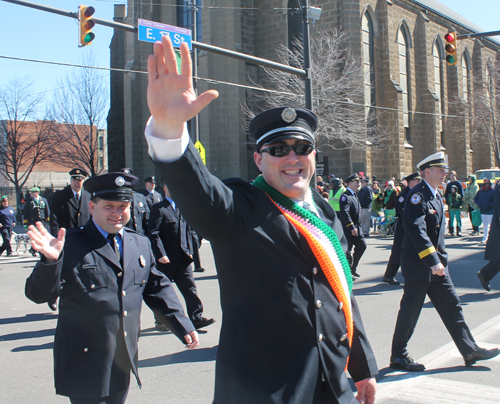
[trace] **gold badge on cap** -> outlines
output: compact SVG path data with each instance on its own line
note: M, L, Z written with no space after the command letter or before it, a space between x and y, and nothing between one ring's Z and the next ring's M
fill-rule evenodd
M124 185L125 183L125 179L122 177L120 176L115 179L115 184L120 187Z
M146 261L143 255L142 254L139 258L139 260L140 266L144 268L146 265Z
M293 108L287 107L282 112L281 116L283 121L290 123L296 120L297 114L295 110Z

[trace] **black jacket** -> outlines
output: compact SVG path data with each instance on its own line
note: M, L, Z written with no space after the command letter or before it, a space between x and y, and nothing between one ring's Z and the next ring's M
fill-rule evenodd
M353 237L350 232L354 229L358 230L358 237L362 237L364 236L362 227L360 223L360 219L361 207L360 203L356 195L353 195L349 189L347 189L342 195L340 199L340 216L343 227L344 233L348 237Z
M155 189L151 194L147 189L143 191L143 195L145 196L146 200L147 203L150 210L153 205L162 201L163 199L162 195L157 191Z
M166 182L174 200L188 222L198 234L211 242L219 278L221 305L224 314L217 357L214 404L261 404L280 403L295 404L314 403L315 389L323 374L332 403L352 403L353 397L344 369L350 351L349 371L355 382L377 374L375 359L365 334L354 297L351 298L355 328L351 351L346 338L346 321L339 303L306 240L261 190L241 179L220 180L208 172L194 146L190 145L180 160L166 164L157 163L157 168ZM315 203L333 223L333 227L345 252L346 244L340 223L331 207L320 195L313 191Z
M359 200L362 209L363 208L370 208L371 210L371 206L373 198L373 191L370 186L365 186L367 187L361 187L361 188L358 192L357 196Z
M500 199L500 185L497 185L494 190L494 211L490 227L485 253L484 259L489 261L500 262Z
M140 316L142 300L160 317L174 334L183 341L183 336L195 329L185 315L169 279L157 270L151 254L149 240L125 227L123 240L124 252L122 268L113 250L91 220L84 227L68 230L62 256L53 264L39 262L26 282L25 292L27 297L36 303L43 303L60 297L59 314L54 343L54 367L56 392L61 395L85 398L97 398L109 396L128 387L131 369L140 385L138 373L138 350L137 346L140 330Z
M133 192L133 198L130 209L131 211L131 217L129 221L126 226L140 234L147 235L147 232L150 210L145 196L137 192Z
M41 221L45 226L49 220L50 216L50 210L48 202L43 196L39 196L38 200L31 198L27 201L24 207L23 212L23 225L34 225L37 221Z
M433 281L443 278L432 274L431 267L441 262L445 267L448 275L448 255L445 249L445 217L442 199L438 192L434 198L427 182L423 181L408 192L405 203L403 216L404 236L402 248L404 252L401 256L401 267L403 276L407 279L422 281Z
M90 217L89 204L90 198L90 194L86 191L82 189L79 201L76 201L74 194L70 186L68 186L54 193L51 205L50 228L50 233L55 236L56 236L60 228L64 228L66 229L83 226L87 223Z

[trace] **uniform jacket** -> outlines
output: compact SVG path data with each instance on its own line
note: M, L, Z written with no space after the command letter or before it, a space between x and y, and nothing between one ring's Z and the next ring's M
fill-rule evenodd
M494 190L494 211L491 223L486 247L485 251L485 255L484 259L488 261L500 262L500 248L499 250L500 242L500 185L497 185Z
M403 215L404 209L404 205L409 192L411 189L407 187L403 190L402 190L395 205L396 213L397 218L391 255L390 258L390 262L400 264L400 256L401 254L404 235Z
M130 208L131 210L131 217L129 221L126 225L129 228L137 232L137 233L146 235L147 232L150 210L145 196L137 192L133 192L133 200Z
M40 196L37 200L30 198L26 203L23 210L23 225L32 225L39 221L46 225L49 220L50 216L50 210L48 202L44 197Z
M347 237L352 237L351 232L355 227L358 231L358 237L363 237L363 230L360 221L361 206L358 199L350 190L346 190L340 199L340 216L344 231Z
M131 370L136 375L139 385L137 344L140 331L140 315L142 299L158 315L162 316L169 329L180 339L195 328L186 317L168 278L156 270L150 251L150 243L146 237L124 227L123 240L124 253L122 267L113 250L90 219L86 226L69 230L62 255L55 263L46 263L42 260L36 265L26 283L25 293L27 297L36 303L43 303L60 297L59 314L54 343L54 363L56 393L72 397L105 397L127 388Z
M189 224L203 237L211 242L218 273L223 320L217 357L214 404L259 404L280 403L295 404L314 403L313 396L318 379L323 372L333 403L351 403L353 396L344 369L349 351L348 341L343 337L346 333L345 318L323 272L305 239L287 220L264 192L241 179L230 179L223 182L209 173L199 156L198 152L191 143L181 159L172 163L157 163L157 168ZM355 328L348 370L356 382L378 373L372 350L365 335L354 297L352 301ZM320 195L313 191L315 202L332 222L345 251L346 245L341 226L332 208Z
M152 206L148 230L153 253L157 260L163 256L167 256L171 264L175 266L185 262L192 262L193 246L191 230L178 209L174 209L169 200L165 199L159 203Z
M433 281L443 278L432 274L431 267L441 262L445 267L448 275L448 255L445 249L445 217L442 199L438 192L434 198L427 182L423 181L410 190L406 198L403 215L404 235L402 248L405 253L400 255L402 275L407 279L423 281Z
M163 199L160 193L155 190L154 189L152 193L150 193L147 189L143 191L143 195L145 196L149 209L151 210L152 205L153 205L162 201Z
M90 198L90 194L86 191L82 189L79 201L75 199L71 186L68 186L63 189L55 192L51 204L50 231L52 235L56 236L61 227L66 229L83 226L87 223L90 217L89 204Z

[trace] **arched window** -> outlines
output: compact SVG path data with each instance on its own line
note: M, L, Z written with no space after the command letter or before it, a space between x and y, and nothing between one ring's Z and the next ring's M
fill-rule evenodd
M365 120L367 119L371 108L367 106L376 106L375 89L374 42L374 33L373 24L368 12L364 12L362 19L362 40L363 62L364 88Z
M461 59L461 80L462 94L462 98L465 103L468 103L469 95L469 74L468 61L466 53L464 52Z
M403 123L405 130L405 137L407 142L411 144L410 127L410 119L409 115L410 107L410 95L409 91L411 87L410 75L409 52L408 40L406 30L402 24L398 30L397 37L399 60L400 86L403 91L402 98L403 96Z
M300 0L289 0L288 3L288 47L291 51L296 47L295 42L302 37L302 17L301 4Z
M193 23L194 19L194 15L196 15L196 27L197 35L195 40L201 43L202 37L202 16L201 12L202 0L177 0L177 26L189 29L194 30L194 27ZM194 2L196 5L196 13L195 11L195 6L189 5Z
M437 127L438 131L443 132L443 124L444 104L443 100L444 96L444 90L442 85L443 79L443 69L442 65L441 54L437 41L434 41L433 50L434 77L434 90L435 94L438 99L438 106L437 110L439 115L437 119ZM444 147L443 137L442 139L442 144Z

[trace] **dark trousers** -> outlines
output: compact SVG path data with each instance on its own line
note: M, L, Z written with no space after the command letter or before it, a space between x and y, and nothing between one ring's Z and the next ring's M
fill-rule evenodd
M199 250L196 246L193 246L193 255L192 253L194 268L196 269L201 268L201 264L200 259Z
M189 263L183 263L178 265L157 263L157 268L169 278L173 282L175 282L179 290L185 299L187 312L188 316L192 322L196 322L201 319L203 312L203 304L198 296L193 274L192 265Z
M69 397L71 403L74 404L121 404L125 403L128 392L128 388L115 394L111 396L100 398L79 398Z
M490 261L480 270L481 273L487 281L491 280L499 271L500 273L500 262Z
M347 253L346 255L349 263L350 263L352 272L356 271L359 262L366 249L366 243L363 237L353 236L347 236L348 246ZM352 251L354 247L354 252Z
M407 354L407 345L414 331L427 294L436 309L462 356L472 353L478 347L468 327L465 322L461 305L460 300L456 292L452 281L449 276L445 276L434 282L423 281L405 280L404 291L398 315L392 343L392 350L391 355L394 357L400 357Z
M1 247L0 245L0 254L2 254L4 250L5 252L6 250L7 254L11 254L12 250L10 242L12 235L12 228L10 227L1 227L0 230L1 235L3 240L3 243Z
M400 266L398 263L393 262L389 261L384 274L384 278L386 277L391 279L395 277L397 273Z

